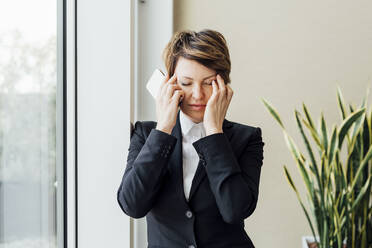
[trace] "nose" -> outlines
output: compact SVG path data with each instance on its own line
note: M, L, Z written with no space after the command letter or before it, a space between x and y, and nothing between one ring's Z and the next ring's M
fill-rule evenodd
M194 84L194 86L192 90L192 94L194 99L202 99L204 94L203 90L201 86L197 84Z

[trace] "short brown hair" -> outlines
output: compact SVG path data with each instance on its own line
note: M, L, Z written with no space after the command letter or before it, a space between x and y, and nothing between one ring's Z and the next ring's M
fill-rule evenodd
M230 57L226 41L223 35L215 30L205 29L198 32L187 30L175 33L164 49L163 58L168 75L172 76L174 74L176 65L179 58L180 57L196 61L205 66L216 71L224 80L226 84L230 83L230 78L231 64Z

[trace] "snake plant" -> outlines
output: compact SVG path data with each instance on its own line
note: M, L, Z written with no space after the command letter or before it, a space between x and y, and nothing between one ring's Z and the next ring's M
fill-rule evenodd
M339 86L337 92L337 99L342 120L339 125L334 124L329 133L323 112L316 127L306 105L302 103L303 115L295 109L294 113L297 125L306 149L306 155L300 150L285 128L279 114L267 100L261 98L267 110L279 124L283 131L286 144L296 163L306 188L305 193L309 206L305 206L303 199L294 183L286 165L284 165L284 173L290 186L295 192L315 239L318 235L318 248L340 248L344 247L351 248L372 248L372 200L371 196L372 146L372 110L366 110L369 89L359 108L355 108L349 103L348 111ZM312 146L308 136L314 141ZM343 160L341 155L345 155Z

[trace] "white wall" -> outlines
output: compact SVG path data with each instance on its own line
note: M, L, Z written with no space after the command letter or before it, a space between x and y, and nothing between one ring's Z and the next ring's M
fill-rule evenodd
M130 136L130 114L131 106L130 97L132 77L131 28L132 1L110 0L106 1L90 0L77 1L78 46L77 44L78 87L77 91L78 97L78 197L78 247L89 248L113 247L130 248L130 219L121 211L116 198L116 194L125 166Z
M339 123L340 118L336 98L336 85L340 85L347 101L359 105L368 85L372 84L372 1L323 0L319 1L263 1L190 0L175 2L174 14L175 30L192 29L198 31L203 28L217 29L225 35L229 44L232 62L231 85L235 93L226 118L262 128L265 145L259 200L255 213L246 220L246 230L257 247L281 247L296 248L301 247L301 236L311 234L304 215L293 192L285 179L282 166L287 164L297 186L304 192L303 185L295 164L286 147L281 129L266 110L260 100L261 96L272 102L281 115L285 125L302 150L302 141L295 124L294 109L301 110L301 105L304 101L317 121L322 109L329 127L331 123ZM368 103L372 102L371 95Z

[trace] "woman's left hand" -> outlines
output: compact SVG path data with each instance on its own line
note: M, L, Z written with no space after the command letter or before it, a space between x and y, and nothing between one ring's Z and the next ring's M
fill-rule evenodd
M233 91L229 85L225 84L223 78L219 75L217 75L217 82L214 81L212 82L213 92L207 103L205 112L204 114L203 123L206 131L206 135L209 135L217 133L223 133L222 126L223 122L233 95Z

